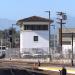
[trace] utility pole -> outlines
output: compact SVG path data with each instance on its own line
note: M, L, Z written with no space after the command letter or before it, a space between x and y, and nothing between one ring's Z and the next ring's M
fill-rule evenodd
M74 58L73 55L73 32L72 35L72 55L71 62L72 66L74 66L73 59Z
M13 47L13 23L12 25L12 49Z
M47 12L49 15L49 23L48 27L49 33L49 53L48 51L49 55L48 53L49 61L51 61L52 60L50 47L50 11L44 11Z
M60 34L60 39L61 51L62 53L62 25L66 23L64 22L63 21L67 19L67 15L66 17L65 13L61 12L57 12L57 15L60 17L56 18L60 21L56 23L59 23L60 25L60 32L59 30Z
M17 26L15 25L17 24L12 24L12 49L14 46L14 35L15 37L14 32L14 25Z
M61 36L60 34L61 40L60 39L61 44L60 42L61 46L61 52L62 50L62 19L60 19L60 25L61 27L60 32Z

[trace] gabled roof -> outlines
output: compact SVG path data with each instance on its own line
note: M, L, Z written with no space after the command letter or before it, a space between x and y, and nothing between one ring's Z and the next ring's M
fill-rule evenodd
M25 18L17 21L17 23L28 22L49 22L49 19L37 16L30 16L32 17ZM53 20L50 20L50 22L53 22Z

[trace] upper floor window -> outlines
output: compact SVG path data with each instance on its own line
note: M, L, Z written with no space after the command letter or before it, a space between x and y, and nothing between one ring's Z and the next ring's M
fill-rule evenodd
M48 25L24 25L24 30L48 30Z

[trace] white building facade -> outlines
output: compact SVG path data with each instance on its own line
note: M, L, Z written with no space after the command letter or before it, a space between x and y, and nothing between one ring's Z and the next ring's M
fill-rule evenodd
M73 34L73 53L75 54L75 28L68 28L66 29L66 28L64 28L62 29L62 52L64 55L72 54L72 34ZM59 31L59 35L60 35L60 31ZM60 38L60 37L59 38ZM60 39L59 39L60 40Z
M33 17L30 17L20 20L17 22L20 26L20 52L23 53L26 51L30 51L30 52L34 50L36 50L48 52L49 48L49 28L48 30L49 23L49 19L44 18L36 16L31 16Z

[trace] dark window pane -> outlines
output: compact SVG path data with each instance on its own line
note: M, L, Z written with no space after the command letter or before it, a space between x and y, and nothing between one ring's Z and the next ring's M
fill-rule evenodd
M65 45L71 45L71 41L62 41L62 44Z
M5 50L5 47L2 47L3 50Z
M44 25L44 30L48 30L48 26Z
M24 25L24 30L48 30L48 25Z
M34 36L34 41L38 41L38 36Z

